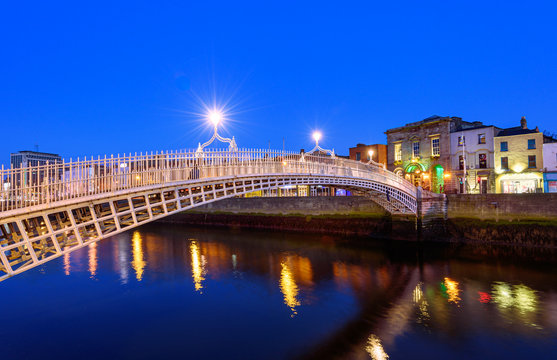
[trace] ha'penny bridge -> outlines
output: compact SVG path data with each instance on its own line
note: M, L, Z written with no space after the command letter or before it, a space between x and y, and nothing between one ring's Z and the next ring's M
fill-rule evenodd
M424 194L430 198L443 196L423 191L397 175L372 162L367 164L337 157L334 153L320 148L316 140L316 150L306 153L266 150L238 149L233 140L222 138L217 133L215 124L215 134L210 141L191 151L178 151L103 157L20 168L2 170L0 174L4 186L0 194L0 281L99 240L161 218L205 204L262 190L270 190L293 185L328 185L361 191L392 214L406 214L421 217ZM214 138L231 143L228 149L204 149Z

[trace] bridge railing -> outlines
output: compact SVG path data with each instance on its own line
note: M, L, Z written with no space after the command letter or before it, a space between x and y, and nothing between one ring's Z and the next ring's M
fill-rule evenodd
M416 188L408 181L380 167L346 159L321 155L311 155L285 151L258 149L240 149L236 151L225 149L210 149L201 153L194 150L102 157L20 168L0 170L0 178L2 185L0 192L0 212L84 197L97 194L108 193L129 189L149 187L190 180L226 176L288 174L312 174L358 178L377 181L397 188L415 197Z

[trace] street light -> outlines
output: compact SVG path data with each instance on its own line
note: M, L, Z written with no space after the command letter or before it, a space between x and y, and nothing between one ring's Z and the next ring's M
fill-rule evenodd
M319 145L319 141L322 137L322 133L319 131L314 131L312 135L312 136L315 141L315 147L306 154L311 154L315 152L316 151L325 153L331 155L332 158L335 158L334 149L330 150L321 148Z
M208 117L211 123L212 123L216 128L222 119L222 113L218 111L211 111L210 113L209 111Z
M319 131L315 131L312 136L316 143L316 147L317 146L320 139L321 139L322 135Z
M219 125L225 117L221 111L214 109L216 110L208 111L207 118L214 128L214 132L212 137L208 141L203 144L199 143L198 148L196 154L200 156L203 152L203 149L208 146L216 139L222 142L229 143L229 151L237 151L237 146L234 137L230 138L225 138L218 134L218 127Z
M373 159L373 155L374 151L372 150L368 150L369 160L367 164L372 165L374 165L380 167L386 168L385 164L382 164L374 161Z

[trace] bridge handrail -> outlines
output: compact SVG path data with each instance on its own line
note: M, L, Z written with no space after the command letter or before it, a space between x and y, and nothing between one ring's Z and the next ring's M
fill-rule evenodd
M415 197L417 189L408 181L381 167L347 159L316 154L309 155L296 152L265 149L240 149L233 151L226 149L206 149L201 153L191 150L143 153L94 158L19 168L0 169L0 179L2 186L0 193L0 212L104 193L188 180L221 176L280 174L284 173L341 176L373 180L395 187Z

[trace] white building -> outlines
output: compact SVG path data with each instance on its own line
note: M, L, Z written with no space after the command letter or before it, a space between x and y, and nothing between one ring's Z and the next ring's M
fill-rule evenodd
M494 138L501 129L494 126L484 125L480 122L474 122L472 127L465 126L452 132L450 138L451 160L451 167L452 173L457 184L457 189L458 193L495 193L494 152Z
M551 143L544 143L543 146L544 184L544 192L557 193L557 142Z

